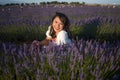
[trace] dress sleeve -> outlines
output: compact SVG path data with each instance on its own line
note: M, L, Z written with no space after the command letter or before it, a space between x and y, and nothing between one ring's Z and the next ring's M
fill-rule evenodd
M47 32L46 30L46 35L47 37L51 37L50 34L51 25L50 27L49 25Z

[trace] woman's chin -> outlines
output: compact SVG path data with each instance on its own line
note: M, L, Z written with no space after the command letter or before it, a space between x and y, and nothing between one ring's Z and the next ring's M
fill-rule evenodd
M60 30L55 30L55 32L60 32Z

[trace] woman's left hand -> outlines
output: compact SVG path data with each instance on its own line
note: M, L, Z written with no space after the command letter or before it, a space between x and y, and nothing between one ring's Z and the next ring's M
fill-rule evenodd
M56 42L56 38L52 38L52 41Z
M38 46L39 45L39 41L35 40L31 43L35 46Z

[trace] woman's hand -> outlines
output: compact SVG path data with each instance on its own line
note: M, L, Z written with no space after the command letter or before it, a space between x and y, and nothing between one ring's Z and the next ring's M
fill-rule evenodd
M39 41L35 40L31 43L35 46L39 46Z
M48 37L46 37L46 39L52 41L56 42L56 38Z
M52 38L52 41L56 42L56 38Z
M52 40L52 37L46 37L47 40Z

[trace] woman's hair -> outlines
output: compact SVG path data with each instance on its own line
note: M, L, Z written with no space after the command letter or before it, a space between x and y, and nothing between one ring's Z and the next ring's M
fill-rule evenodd
M64 25L63 29L67 32L68 32L68 36L71 37L71 35L69 34L71 34L69 29L70 23L69 19L68 18L65 14L57 12L56 13L53 17L52 20L52 24L54 20L56 17L59 17L61 21ZM50 34L52 37L56 37L55 32L52 26L51 27Z

